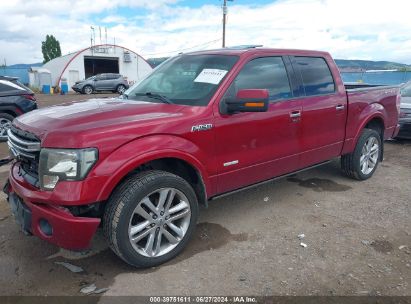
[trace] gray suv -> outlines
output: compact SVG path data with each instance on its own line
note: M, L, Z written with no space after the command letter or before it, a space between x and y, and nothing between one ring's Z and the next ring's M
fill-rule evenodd
M119 74L109 73L103 74L98 74L81 81L76 82L71 88L75 91L84 94L90 94L94 92L101 91L107 91L118 92L119 94L123 94L125 90L129 88L127 81L123 77L123 76Z

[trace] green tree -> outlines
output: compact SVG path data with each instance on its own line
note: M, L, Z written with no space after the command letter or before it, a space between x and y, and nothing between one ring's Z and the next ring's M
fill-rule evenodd
M52 35L46 35L46 40L42 42L42 47L43 59L44 57L43 63L47 63L49 61L53 59L61 56L61 50L59 41Z

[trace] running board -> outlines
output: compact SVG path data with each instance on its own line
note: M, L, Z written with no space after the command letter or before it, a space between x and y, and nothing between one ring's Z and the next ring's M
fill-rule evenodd
M330 160L308 167L282 175L273 178L260 182L247 186L231 191L220 194L216 196L210 198L209 200L213 200L221 198L241 191L256 187L282 178L292 175L308 170L324 165L333 161L334 160Z

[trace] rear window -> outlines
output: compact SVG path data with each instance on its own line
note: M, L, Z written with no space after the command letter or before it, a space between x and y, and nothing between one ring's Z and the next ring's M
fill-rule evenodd
M314 57L295 57L296 62L301 74L302 79L304 86L306 96L322 95L326 94L335 93L335 86L333 78L330 70L324 58Z
M8 93L26 91L31 91L17 80L10 80L0 79L0 94L3 93Z
M107 74L107 79L111 80L120 78L120 75L118 74L109 74L108 76Z

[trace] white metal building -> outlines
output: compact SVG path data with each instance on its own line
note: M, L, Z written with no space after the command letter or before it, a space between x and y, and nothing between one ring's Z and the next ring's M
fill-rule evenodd
M67 55L56 58L43 65L43 68L51 71L52 86L61 86L61 80L68 82L69 91L76 81L82 80L97 74L104 73L120 73L130 84L130 85L140 80L153 70L148 62L132 50L116 45L104 44L90 47L81 50Z

